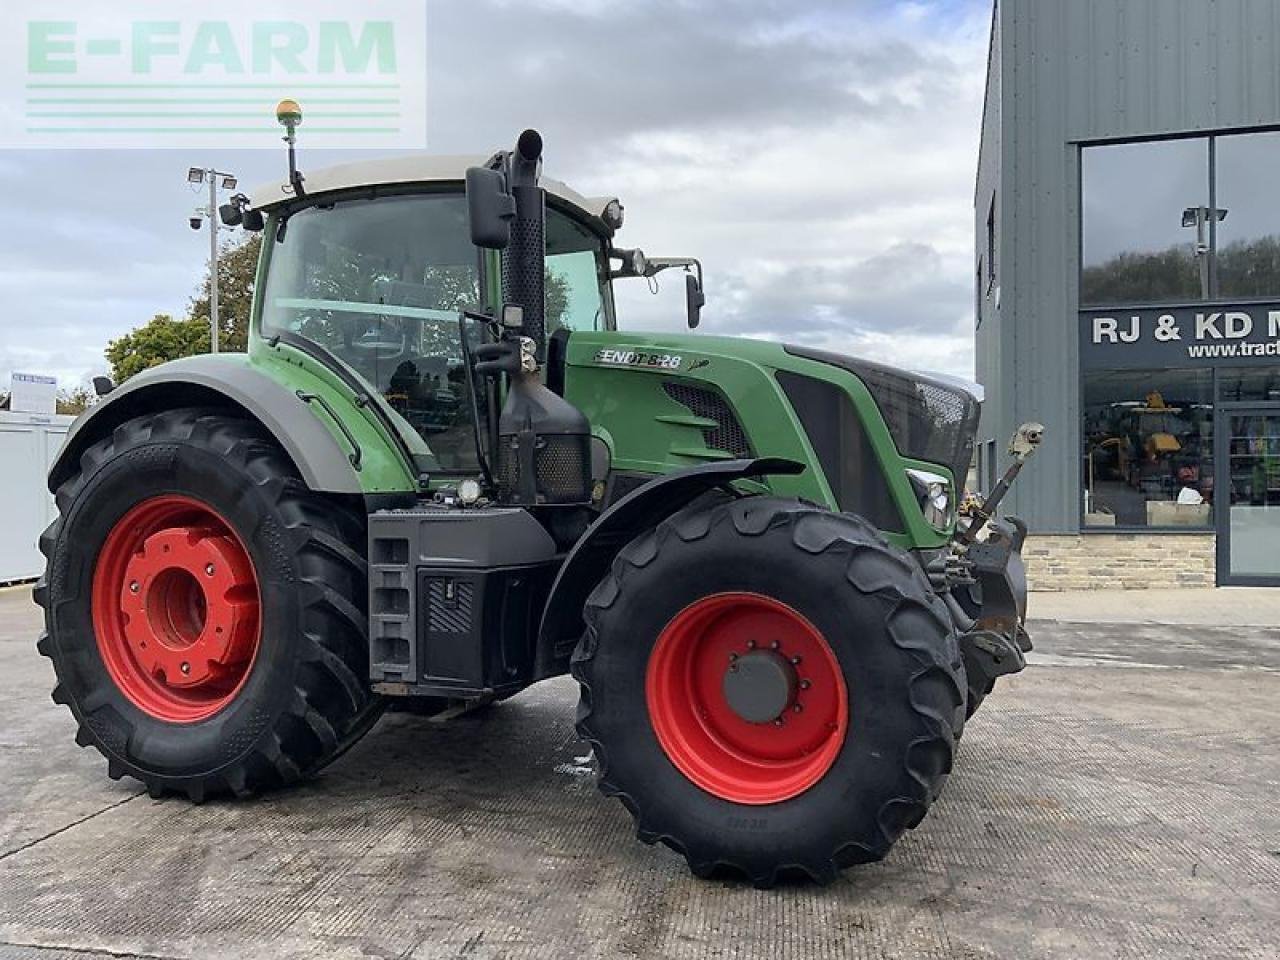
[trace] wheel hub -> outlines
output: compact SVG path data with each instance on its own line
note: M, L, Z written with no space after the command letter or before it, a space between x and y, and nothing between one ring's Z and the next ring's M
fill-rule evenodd
M842 670L836 655L816 627L795 609L771 597L747 592L725 592L701 598L677 613L661 632L651 652L646 674L646 699L651 725L665 755L686 778L713 795L739 804L780 803L809 789L825 776L841 751L848 729L850 707Z
M779 653L772 650L754 650L744 656L734 657L724 675L722 686L724 697L733 713L749 723L758 724L769 723L779 718L793 703L798 686L796 669Z
M237 542L213 528L169 528L148 536L128 561L120 595L125 638L137 663L158 680L172 687L196 687L224 676L252 653L257 601L252 569Z
M161 495L142 501L118 520L99 550L93 581L93 622L99 653L118 689L134 706L153 717L170 722L195 722L224 708L245 684L260 642L260 595L255 571L247 550L227 522L209 505L182 495Z

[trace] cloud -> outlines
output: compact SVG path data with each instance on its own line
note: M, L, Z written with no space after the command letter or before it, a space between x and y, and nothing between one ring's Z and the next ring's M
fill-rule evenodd
M987 0L762 0L618 2L614 0L481 0L465 4L433 4L429 12L430 149L440 153L485 153L509 145L524 126L538 126L547 143L547 171L583 192L621 196L628 221L617 242L658 255L698 255L706 266L709 298L702 328L709 332L775 337L972 376L972 191L990 11ZM187 166L212 164L236 172L247 185L279 178L284 158L275 152L49 152L0 155L6 202L0 233L0 384L14 367L54 372L73 383L101 369L104 344L159 312L181 313L204 273L208 234L191 232L186 219L203 198L184 182ZM669 280L656 298L635 280L618 288L623 327L677 329L683 324L683 297ZM359 152L309 151L302 128L303 169L361 158Z

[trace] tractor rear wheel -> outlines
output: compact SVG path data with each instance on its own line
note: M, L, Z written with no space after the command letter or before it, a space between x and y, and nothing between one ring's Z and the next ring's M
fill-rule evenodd
M844 865L881 859L904 830L919 824L950 770L965 701L963 665L951 620L916 563L861 519L788 500L750 498L678 514L626 546L586 603L586 630L572 664L581 686L578 730L596 749L602 791L620 798L636 819L640 840L664 843L682 853L699 876L727 867L763 887L796 873L828 883Z
M46 613L38 650L52 660L58 680L52 698L68 706L78 722L77 743L94 746L106 757L112 778L127 774L143 782L154 795L176 790L196 801L221 793L246 794L299 780L334 759L373 725L382 705L367 687L365 520L358 506L310 492L273 439L254 423L218 412L180 409L128 421L83 453L79 471L56 491L60 516L40 540L49 565L34 594Z

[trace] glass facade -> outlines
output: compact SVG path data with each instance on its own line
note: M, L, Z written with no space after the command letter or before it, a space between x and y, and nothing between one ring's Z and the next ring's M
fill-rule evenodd
M1219 582L1277 582L1280 578L1280 552L1273 548L1280 533L1280 364L1274 361L1280 333L1280 133L1257 132L1083 147L1081 151L1081 520L1084 531L1200 530L1217 532Z
M1214 391L1212 370L1091 371L1084 376L1082 404L1084 526L1100 528L1171 527L1212 527L1212 508L1214 477Z
M1216 176L1216 206L1226 214L1216 229L1215 279L1217 297L1233 299L1263 298L1280 294L1280 181L1276 178L1280 167L1280 132L1218 137L1214 139Z
M1083 228L1081 305L1197 300L1201 293L1200 264L1193 231L1182 226L1184 209L1209 206L1209 156L1206 138L1089 147L1082 152Z
M1274 173L1280 166L1280 131L1085 147L1082 153L1082 262L1079 299L1082 307L1121 304L1188 303L1219 299L1240 300L1280 296L1280 183Z

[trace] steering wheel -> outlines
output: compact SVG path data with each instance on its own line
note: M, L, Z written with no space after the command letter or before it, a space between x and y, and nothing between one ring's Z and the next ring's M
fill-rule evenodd
M366 323L364 330L351 338L350 344L352 348L378 360L392 360L408 354L409 336L405 328L405 321L401 318L381 316Z

